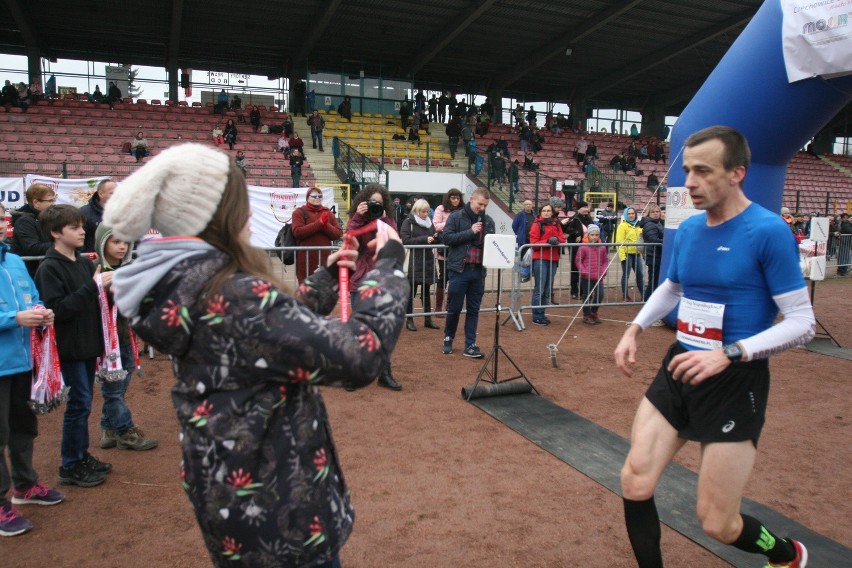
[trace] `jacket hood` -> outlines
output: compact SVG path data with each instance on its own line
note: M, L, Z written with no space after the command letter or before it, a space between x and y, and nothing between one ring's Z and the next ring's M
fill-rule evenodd
M26 204L21 207L15 210L11 210L10 213L12 226L14 227L18 220L26 216L34 217L37 218L39 213L28 204Z
M110 265L105 256L105 247L109 238L113 233L112 228L103 223L97 226L95 234L95 251L98 255L98 264L105 270L113 270L117 268ZM130 242L127 252L120 266L126 266L132 262L132 257L134 249L134 243Z
M92 209L102 215L103 213L103 206L101 203L100 196L96 190L89 199L88 204Z

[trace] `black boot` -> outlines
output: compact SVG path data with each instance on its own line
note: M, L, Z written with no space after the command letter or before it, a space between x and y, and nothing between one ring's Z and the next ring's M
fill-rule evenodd
M427 316L424 323L424 327L430 329L440 329L440 327L433 322L431 317Z
M402 390L402 386L396 381L392 375L390 365L380 374L378 380L378 385L396 391Z
M406 328L410 331L417 331L417 327L415 325L413 321L413 318L409 317L410 318L406 318Z

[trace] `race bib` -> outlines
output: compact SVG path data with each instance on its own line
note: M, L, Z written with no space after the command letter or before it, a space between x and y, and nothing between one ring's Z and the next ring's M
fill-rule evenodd
M721 349L723 345L723 320L725 305L714 303L682 298L679 305L676 338L684 345L706 350Z

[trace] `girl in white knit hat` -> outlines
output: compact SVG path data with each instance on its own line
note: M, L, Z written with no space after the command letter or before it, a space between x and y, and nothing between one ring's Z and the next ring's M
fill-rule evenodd
M133 242L153 227L165 237L140 243L136 262L117 270L113 283L116 303L141 338L172 357L176 382L172 394L181 428L183 462L179 470L214 565L339 566L338 553L352 531L354 513L318 385L360 387L371 383L388 362L404 319L408 286L401 268L405 252L395 230L378 231L375 268L362 283L348 322L328 317L338 296L338 265L354 270L356 250L337 251L291 295L282 288L270 272L264 252L249 245L249 203L244 179L226 154L195 143L168 148L118 186L106 209L104 219L118 237Z

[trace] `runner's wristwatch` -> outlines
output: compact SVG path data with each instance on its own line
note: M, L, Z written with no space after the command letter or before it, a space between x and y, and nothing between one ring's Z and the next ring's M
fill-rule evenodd
M736 343L729 344L723 347L723 351L727 358L734 364L740 362L743 356L743 352L739 344L735 342Z

